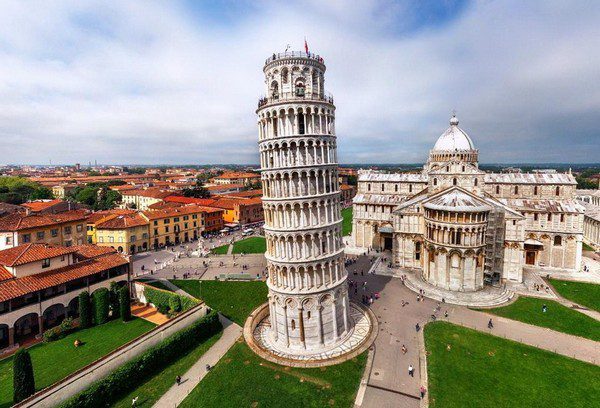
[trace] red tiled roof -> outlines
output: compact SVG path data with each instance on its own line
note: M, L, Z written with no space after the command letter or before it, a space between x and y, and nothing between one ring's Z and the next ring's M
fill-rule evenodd
M208 206L217 200L210 198L204 199L202 198L188 197L176 195L170 195L172 196L166 197L164 201L169 202L175 202L187 204L195 204L199 205Z
M157 202L150 205L148 205L148 209L151 210L160 210L178 207L180 207L184 205L183 203L166 201L159 201L161 202Z
M158 210L148 211L144 211L143 213L145 217L151 220L172 217L176 217L176 216L203 212L204 207L196 205L186 205L184 206L178 207L170 209Z
M226 197L247 198L262 197L263 194L262 189L256 189L254 190L250 190L231 193L227 194Z
M0 282L0 302L16 298L27 294L63 284L70 281L95 274L105 270L127 264L129 262L122 256L115 253L92 259L85 260L77 263L53 270L18 278L8 279Z
M221 184L219 185L209 186L205 188L210 191L217 191L235 189L237 188L240 189L244 187L244 184Z
M44 259L51 258L75 252L75 248L71 247L53 246L45 244L28 243L0 251L0 264L6 266L16 266L38 261Z
M113 218L120 215L127 215L134 214L138 211L127 209L114 209L110 210L97 211L88 215L87 220L87 224L95 224L99 222L104 219Z
M227 173L223 173L222 175L214 177L214 179L228 179L247 178L259 178L260 176L259 174L246 172L229 172Z
M158 189L150 189L142 190L136 189L138 190L131 190L125 191L121 194L128 196L137 196L155 198L159 199L163 199L173 194L173 191L165 191Z
M0 231L15 231L60 224L82 220L84 220L89 216L86 210L73 210L55 214L33 214L27 215L23 213L11 213L0 218Z
M116 253L115 249L111 247L101 246L89 244L84 244L70 247L75 249L77 257L80 259L89 259L112 253Z
M96 224L96 229L121 229L135 227L139 226L148 225L148 221L141 216L137 212L133 214L121 215L117 215L106 220L100 222Z
M13 274L8 271L4 266L0 265L0 282L5 280L14 278Z
M41 200L23 203L22 206L27 208L34 212L37 212L42 211L55 205L58 204L62 203L63 201L59 199L55 199L53 200Z
M343 183L340 187L341 190L350 190L355 188L355 187L350 185L344 184Z

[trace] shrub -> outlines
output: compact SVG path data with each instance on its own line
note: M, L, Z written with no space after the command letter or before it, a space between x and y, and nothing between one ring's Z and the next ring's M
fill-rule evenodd
M145 286L144 291L145 296L148 302L153 304L157 308L160 313L167 315L171 309L173 310L171 298L177 298L172 302L179 302L179 309L175 313L182 311L186 311L198 304L198 301L189 297L176 294L172 292Z
M17 403L34 394L35 392L35 385L32 362L28 350L22 348L17 351L14 356L13 365L13 402Z
M43 342L51 342L62 338L76 329L73 324L73 318L65 318L59 326L53 328L48 330L43 333Z
M131 312L130 297L129 288L125 284L119 291L119 296L120 316L124 322L131 320Z
M97 325L106 323L108 321L109 313L109 290L105 288L102 288L95 291L92 296L93 296L94 320Z
M78 305L79 310L80 328L86 328L91 327L93 323L92 321L92 317L90 300L90 296L88 292L84 291L79 294L79 307Z
M172 312L177 313L181 311L181 303L180 298L176 296L172 296L169 300L169 306Z
M96 407L102 407L109 406L162 369L168 364L185 354L200 343L222 329L217 313L213 311L186 328L174 334L159 344L153 347L138 357L120 367L103 379L93 384L87 389L69 400L62 405L63 408Z

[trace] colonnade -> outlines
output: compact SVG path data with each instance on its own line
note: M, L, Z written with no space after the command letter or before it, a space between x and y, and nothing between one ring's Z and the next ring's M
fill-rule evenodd
M263 205L265 218L266 223L273 229L287 229L316 228L320 226L327 225L341 221L341 205L339 200L329 199L324 200L307 200L302 202L282 203L266 203Z
M344 266L341 258L336 260L324 262L319 262L305 266L282 266L274 264L268 268L269 274L269 281L271 285L279 289L296 290L307 290L322 289L338 282L343 275L343 270Z
M268 234L266 238L267 250L268 256L275 259L294 261L302 260L307 261L336 254L342 249L341 230L337 226L326 231L313 232L309 233L285 234Z
M261 168L266 170L285 167L306 166L325 164L337 164L336 146L335 141L328 138L314 138L303 139L263 144L259 146Z
M298 198L339 192L338 170L334 167L330 166L311 170L263 171L261 177L263 188L263 196L270 198Z
M317 135L335 135L335 124L333 111L327 108L315 106L310 107L289 107L264 111L259 116L259 141L281 137L304 135L304 134Z

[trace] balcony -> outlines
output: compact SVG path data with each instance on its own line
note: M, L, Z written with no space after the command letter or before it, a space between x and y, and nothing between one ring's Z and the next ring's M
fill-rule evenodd
M319 55L312 53L307 53L303 51L287 51L282 53L275 53L271 56L265 60L265 65L280 59L291 58L306 58L314 60L324 65L324 59Z
M289 102L298 101L313 101L326 102L331 104L335 103L332 95L326 92L320 93L305 92L302 88L298 88L295 92L290 92L274 93L269 96L262 96L258 101L258 109L268 104L291 101Z

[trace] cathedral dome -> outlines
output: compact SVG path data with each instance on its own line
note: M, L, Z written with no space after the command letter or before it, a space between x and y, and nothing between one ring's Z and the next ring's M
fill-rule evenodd
M473 143L469 136L464 131L458 127L459 121L454 114L450 120L450 126L439 138L433 148L434 151L454 151L475 150Z

